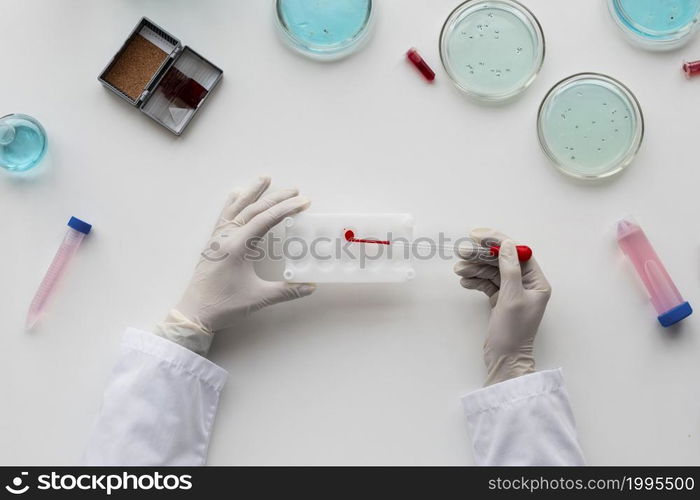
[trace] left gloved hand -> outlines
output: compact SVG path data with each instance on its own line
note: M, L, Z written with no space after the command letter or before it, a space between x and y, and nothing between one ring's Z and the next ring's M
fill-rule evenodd
M156 329L157 334L181 344L201 355L206 355L215 332L233 325L241 318L266 306L310 295L316 289L314 284L288 284L284 282L267 282L258 277L250 259L250 252L254 242L287 217L306 209L311 204L307 198L298 195L297 189L284 189L261 197L271 183L270 177L261 177L255 185L245 190L232 193L224 206L211 238L203 252L190 283L178 305Z

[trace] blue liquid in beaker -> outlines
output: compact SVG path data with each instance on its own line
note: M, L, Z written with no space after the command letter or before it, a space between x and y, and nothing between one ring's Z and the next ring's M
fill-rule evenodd
M30 116L19 114L12 114L0 118L0 166L8 170L17 172L29 170L37 165L44 157L47 146L47 137L45 131L40 123Z
M277 14L280 25L297 49L313 56L320 56L349 51L352 46L361 41L369 24L372 8L372 0L277 0Z

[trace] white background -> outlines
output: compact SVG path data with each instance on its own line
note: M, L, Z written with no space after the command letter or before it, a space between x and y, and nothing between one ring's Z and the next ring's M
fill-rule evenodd
M0 410L0 464L69 464L78 462L125 326L149 329L177 302L228 191L268 172L277 187L299 186L318 212L410 212L417 218L417 234L462 236L475 226L493 226L532 246L555 290L535 346L538 368L564 367L583 447L591 464L700 464L700 343L696 316L674 330L662 330L640 284L614 244L614 222L632 212L646 230L686 299L700 306L698 210L698 118L700 81L685 81L679 68L683 58L700 58L700 41L671 54L648 53L629 46L614 26L602 0L525 0L544 26L548 49L543 71L521 100L500 108L483 108L461 96L439 66L438 32L457 0L379 0L374 36L365 50L342 62L322 65L293 54L275 37L272 0L111 0L0 0L0 113L21 112L37 116L49 132L50 153L35 175L19 177L0 171ZM485 297L460 288L449 261L418 262L416 280L403 286L322 285L311 298L265 310L217 338L210 359L231 372L222 399L209 456L210 464L470 464L473 458L458 397L481 386L485 376L481 352L489 310ZM535 130L536 109L547 90L561 78L582 71L599 71L621 79L638 95L647 121L647 134L638 159L622 176L600 186L576 183L558 173L540 151ZM225 70L224 80L180 139L101 87L96 77L144 14ZM27 306L73 214L95 225L37 331L23 332ZM428 86L403 57L415 45L438 73L436 84Z

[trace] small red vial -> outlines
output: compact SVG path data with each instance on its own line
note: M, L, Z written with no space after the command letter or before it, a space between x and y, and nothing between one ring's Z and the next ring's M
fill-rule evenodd
M700 60L698 61L688 62L684 62L683 66L683 70L687 78L689 78L700 74Z
M429 82L434 81L435 77L435 73L420 55L415 48L410 48L407 53L407 57L413 64Z

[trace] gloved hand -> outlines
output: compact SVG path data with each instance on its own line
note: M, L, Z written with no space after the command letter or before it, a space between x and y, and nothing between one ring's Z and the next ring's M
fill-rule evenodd
M239 319L266 306L310 295L316 289L314 284L291 284L265 281L257 276L250 258L252 243L263 236L282 220L307 208L311 204L307 198L299 196L297 189L285 189L261 197L271 183L270 177L261 177L255 185L243 191L234 191L229 197L222 211L212 235L195 269L194 275L178 305L156 329L156 333L186 347L203 356L208 352L215 332L233 325Z
M501 245L500 257L486 260L475 258L471 249L460 249L460 256L473 259L459 261L453 270L462 278L460 282L463 287L484 292L489 298L492 309L488 327L488 332L484 347L484 358L488 372L486 386L534 372L535 362L533 355L533 346L535 337L551 293L551 287L534 258L521 264L518 259L515 243L502 233L489 229L475 229L470 235L473 241L484 246Z

